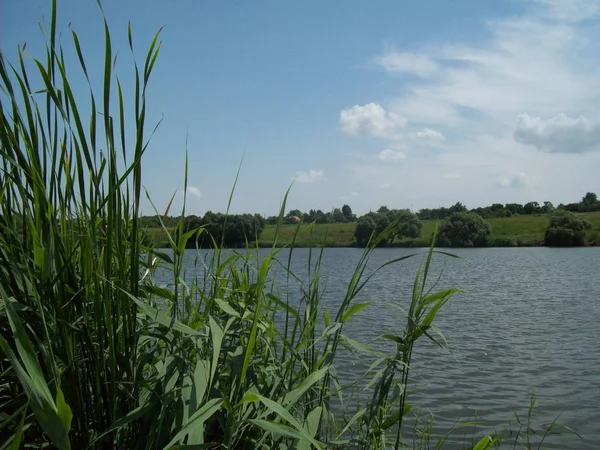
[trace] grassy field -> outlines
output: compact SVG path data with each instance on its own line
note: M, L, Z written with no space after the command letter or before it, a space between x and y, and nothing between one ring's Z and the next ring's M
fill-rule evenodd
M529 246L536 245L544 240L544 234L548 221L547 217L543 215L525 215L508 218L497 218L488 220L492 227L492 242L500 239L513 238L520 246ZM355 242L354 237L355 223L340 223L336 224L304 225L300 226L296 240L296 245L306 247L323 245L333 247L341 247L352 246ZM415 240L398 241L394 243L419 246L428 246L428 238L434 231L436 221L432 220L423 220L422 237ZM278 239L278 245L285 245L290 243L296 231L296 225L285 225L281 227ZM581 217L591 222L593 227L589 234L600 234L600 212L577 214ZM268 246L272 245L276 230L276 226L267 226L261 235L259 245Z

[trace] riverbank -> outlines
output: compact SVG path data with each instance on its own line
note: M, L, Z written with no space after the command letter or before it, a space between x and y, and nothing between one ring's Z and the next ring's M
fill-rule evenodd
M304 224L297 230L297 225L281 225L277 239L277 246L289 246L293 242L296 247L357 247L354 235L356 225L355 221L350 223L316 224ZM506 218L495 218L487 220L492 226L491 247L528 247L542 245L546 228L548 224L548 218L544 215L523 215ZM429 239L435 228L436 220L423 220L421 238L396 240L388 246L395 247L428 247ZM589 221L593 227L588 233L588 244L593 245L600 245L600 211L590 213L577 213L579 217ZM267 225L261 234L258 244L259 247L272 247L276 233L276 225ZM163 236L163 231L158 228L150 228L145 230L155 244L160 247L166 246L166 240Z

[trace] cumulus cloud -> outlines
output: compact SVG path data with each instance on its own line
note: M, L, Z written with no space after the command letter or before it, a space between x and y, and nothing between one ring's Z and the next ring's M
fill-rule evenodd
M576 118L570 117L562 113L554 117L546 120L539 117L533 117L523 113L518 117L514 137L517 142L534 146L540 150L552 153L584 153L600 148L600 121L591 121L582 115Z
M389 162L393 162L403 160L407 158L407 155L403 152L396 150L394 150L389 148L383 150L378 154L378 158L383 161Z
M325 179L324 171L320 170L311 169L308 171L298 171L293 178L296 181L300 183L311 183L323 180Z
M445 138L441 132L427 128L425 128L417 132L411 134L411 138L415 140L426 141L431 141L435 142L444 141Z
M430 56L423 54L407 52L399 52L391 45L387 45L383 54L374 59L374 63L382 67L387 71L391 73L406 73L415 75L423 78L428 77L434 74L438 71L438 65Z
M186 191L187 195L192 196L199 198L202 196L202 192L196 187L194 186L188 185Z
M382 138L392 138L398 135L405 126L407 122L405 118L392 112L386 111L383 107L376 103L371 103L360 106L356 105L347 109L343 109L340 113L339 123L342 131L348 134L355 135L369 135Z
M497 180L496 185L501 187L520 188L528 187L530 184L530 179L528 175L522 172L510 177L502 177Z

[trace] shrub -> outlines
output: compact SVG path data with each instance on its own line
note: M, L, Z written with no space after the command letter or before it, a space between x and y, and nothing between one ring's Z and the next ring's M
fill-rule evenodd
M512 236L499 236L501 237L497 237L490 241L490 246L495 247L515 247L519 245L519 244L516 238Z
M565 211L558 211L550 216L548 226L545 233L545 244L549 246L578 246L585 245L586 231L591 229L592 227L588 221L581 219L571 212Z
M476 213L466 212L458 212L451 215L444 220L441 225L437 241L437 245L451 247L482 247L488 245L491 232L491 225Z

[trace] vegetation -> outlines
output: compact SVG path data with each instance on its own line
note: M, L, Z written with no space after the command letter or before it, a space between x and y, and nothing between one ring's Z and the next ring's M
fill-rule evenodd
M491 233L491 228L490 224L477 214L466 212L456 212L447 217L442 223L439 234L437 237L437 245L445 247L483 247L488 244Z
M567 211L560 211L550 215L549 223L545 233L545 244L549 246L577 246L584 245L586 236L586 231L592 228L591 223L578 217L574 214Z
M246 247L248 243L257 241L265 226L265 220L261 215L257 214L252 215L248 214L229 215L227 214L213 213L209 211L202 218L192 215L185 217L183 224L183 233L192 233L196 230L202 228L203 232L198 235L196 239L191 239L187 241L186 248L207 247L213 248L218 247L224 247L233 248Z
M405 210L391 210L384 205L375 212L370 212L357 219L348 204L329 213L312 210L308 213L303 213L299 210L291 210L283 216L283 221L288 227L276 228L279 217L275 216L264 219L259 214L229 215L207 212L203 218L192 216L186 217L186 222L196 226L205 225L209 232L200 241L200 246L210 247L213 237L217 243L221 241L224 222L227 215L227 237L223 244L230 247L242 247L248 242L258 242L258 246L271 246L274 241L275 229L279 230L279 244L288 245L294 236L296 245L307 247L330 246L334 247L365 246L372 234L379 234L391 223L399 220L397 232L391 233L387 242L380 242L380 246L400 245L428 247L436 221L445 219L456 213L470 212L460 201L449 208L423 209L415 213ZM503 205L498 203L484 208L475 208L470 211L486 220L492 226L492 234L484 243L488 246L526 246L543 245L550 215L555 212L566 211L575 211L581 219L588 220L592 225L578 245L600 245L600 206L596 194L588 192L580 202L556 207L547 200L541 205L537 202L529 202L524 205L514 203ZM160 224L173 231L180 218L168 216L161 218L157 215L140 217L140 222L151 242L158 247L167 245L166 236ZM303 224L297 234L295 226L299 223Z
M435 292L428 278L433 248L427 254L415 278L412 297L407 302L407 325L399 332L382 336L395 343L395 351L389 356L345 336L344 325L369 304L356 302L361 290L375 272L366 272L372 248L396 230L391 227L366 247L336 311L321 306L322 284L319 277L321 253L310 258L310 281L302 287L300 299L291 298L273 282L274 271L283 265L288 281L296 277L289 270L292 252L284 263L275 247L261 260L252 252L224 254L218 245L209 260L194 259L194 273L186 273L185 248L216 224L223 243L228 237L225 218L195 224L185 220L185 204L173 231L164 226L170 208L157 217L171 250L163 253L145 245L139 213L141 190L141 164L147 143L145 94L160 47L157 34L152 41L142 68L135 65L133 110L127 115L120 80L114 76L110 34L106 25L105 68L102 94L99 98L90 85L90 110L85 112L73 95L62 48L56 38L56 6L53 2L46 63L35 59L32 70L20 49L15 71L0 53L0 87L5 96L0 107L0 155L2 160L0 234L0 374L0 447L105 448L323 448L327 447L398 448L410 439L404 424L412 406L407 402L410 362L416 340L426 337L439 343L430 333L437 313L458 291L452 288ZM335 366L342 346L377 357L369 402L361 409L350 406L335 415L331 398L347 395L336 375ZM88 72L76 32L71 35L85 78ZM171 276L168 286L157 285L155 275L160 268ZM244 233L257 224L254 218L242 217ZM476 448L487 448L495 440L485 435ZM39 81L45 86L41 92L33 89ZM100 153L99 141L108 146Z
M421 233L422 223L415 214L408 210L390 210L384 206L379 209L376 213L369 213L361 217L356 224L355 236L356 242L360 245L366 245L372 236L381 234L387 228L392 224L392 231L389 235L389 240L381 242L382 245L393 242L396 238L400 239L405 238L415 238L419 237Z
M56 37L56 6L53 2L46 63L36 60L31 70L20 49L14 71L0 52L0 88L5 96L0 104L0 154L2 161L0 217L0 448L39 447L108 449L117 448L226 448L230 449L315 448L355 448L374 449L429 446L431 431L406 426L412 413L408 398L412 357L417 340L426 338L443 347L445 340L433 324L438 312L460 291L454 288L439 289L428 279L434 252L431 246L416 274L411 297L398 308L408 316L405 327L379 337L395 346L389 355L346 336L345 325L370 304L358 302L359 294L370 278L385 266L401 263L407 256L367 270L373 248L402 231L394 222L368 242L336 310L322 306L323 283L319 275L322 253L310 253L308 282L302 284L298 298L290 296L289 283L301 281L290 271L294 240L286 259L276 245L284 220L285 198L277 221L272 249L260 258L252 251L223 253L228 223L236 223L246 235L256 234L261 222L254 216L240 216L235 220L218 216L195 222L185 219L185 200L179 219L166 226L170 207L157 217L170 249L165 253L145 244L143 222L139 217L143 155L147 144L145 94L160 47L157 33L150 44L143 67L135 66L133 108L127 115L120 80L114 75L111 36L106 25L102 97L98 97L90 85L90 111L83 110L71 91L72 82ZM361 407L345 401L337 410L333 399L346 398L358 384L342 385L335 368L344 348L376 359L367 372L369 400ZM221 240L208 259L185 260L189 241L201 243L202 235ZM501 435L472 440L474 449L482 450L501 443ZM71 36L86 80L86 65L75 31ZM283 268L287 288L276 283L276 271ZM167 285L156 284L159 269L171 279ZM44 90L33 91L36 82L44 83ZM448 437L443 435L436 443L439 449ZM528 419L525 434L533 430ZM99 141L108 146L100 153ZM116 85L116 102L111 101Z

